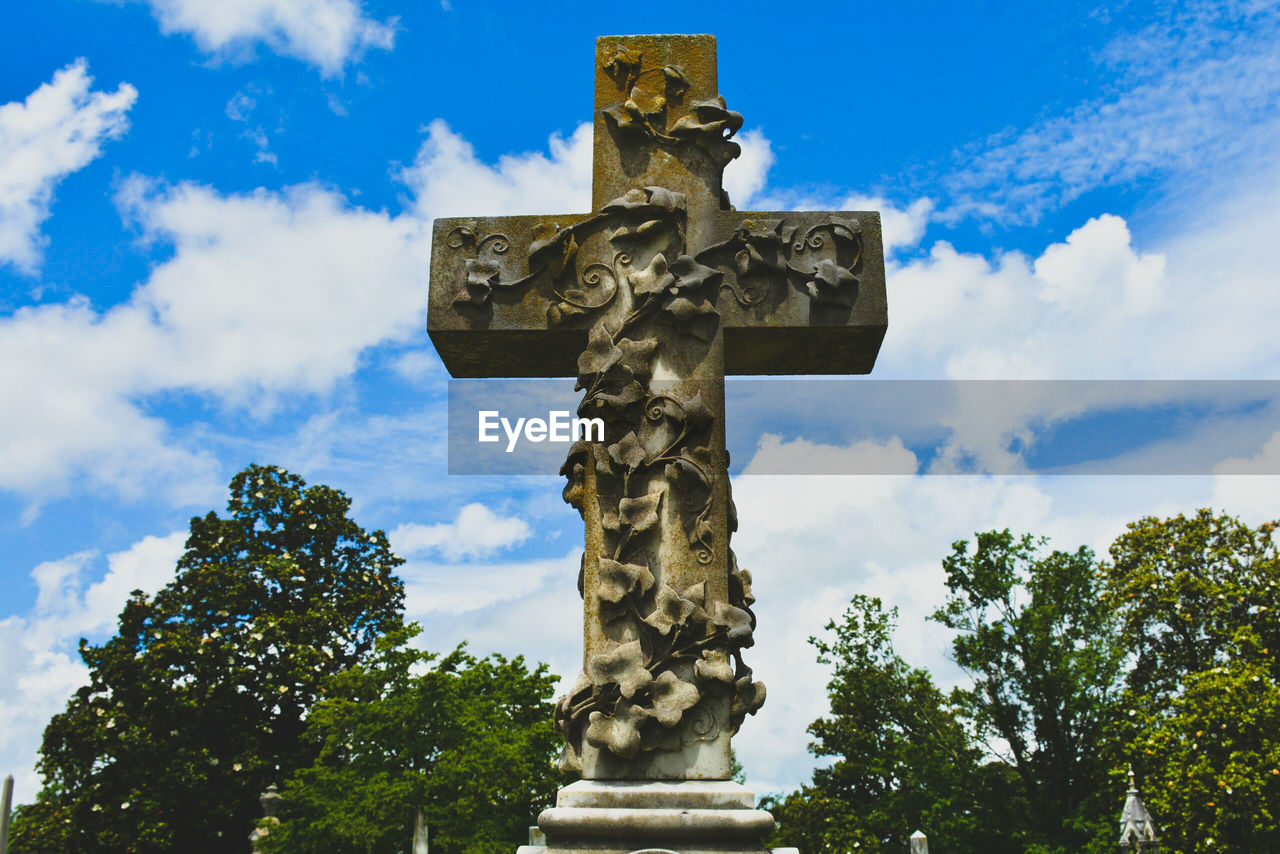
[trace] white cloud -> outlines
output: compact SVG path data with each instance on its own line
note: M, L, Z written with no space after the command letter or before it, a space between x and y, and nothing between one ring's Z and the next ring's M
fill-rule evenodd
M428 136L419 151L415 163L403 171L401 177L414 193L416 211L421 217L577 213L588 212L591 201L592 131L589 124L582 124L566 139L554 133L549 140L549 156L540 152L504 155L494 167L479 160L472 145L450 129L443 120L437 119L427 127Z
M378 21L367 16L360 0L146 0L159 22L164 33L189 33L204 52L241 56L249 54L259 42L277 53L299 59L317 67L327 76L338 75L349 61L358 60L369 48L390 49L394 41L396 20Z
M398 217L353 206L337 191L314 184L228 196L190 182L168 187L136 176L124 182L118 194L120 208L149 241L171 245L172 257L156 265L127 301L100 312L82 298L23 308L0 321L0 359L27 367L0 375L0 400L24 400L24 406L0 409L0 487L38 498L60 493L79 478L130 494L162 490L174 501L209 500L219 492L213 458L139 405L151 394L180 391L214 396L226 406L268 408L287 394L327 392L357 369L364 354L379 344L409 342L424 325L428 222L438 213L498 214L515 210L584 210L589 206L590 132L580 128L568 141L552 136L549 152L505 157L494 167L477 161L469 145L441 122L435 122L405 180L415 192L414 208ZM398 367L418 374L432 366L419 357Z
M876 210L881 214L883 248L885 257L890 258L899 250L912 248L919 244L932 217L935 203L929 198L917 198L902 209L880 196L868 196L855 194L848 197L838 206L838 210Z
M124 82L113 92L91 91L92 80L84 60L79 60L58 72L23 101L0 105L0 264L9 263L24 273L34 274L40 264L43 242L39 227L49 216L55 188L64 177L82 168L100 155L102 144L123 134L128 127L127 114L137 98L136 89Z
M424 308L420 284L421 222L350 208L337 193L308 184L285 192L222 196L207 188L187 184L165 189L134 179L121 190L121 203L149 238L173 244L173 258L157 266L127 301L100 314L83 299L24 308L0 322L0 353L7 363L28 366L0 377L0 399L25 401L0 413L0 486L34 495L57 493L78 475L133 493L171 482L174 500L209 495L214 464L206 452L185 449L161 420L143 414L135 399L169 389L215 394L230 404L260 403L282 392L323 391L355 369L362 350L381 341L406 337L421 325Z
M731 161L724 170L722 186L737 210L751 210L756 197L764 188L768 172L776 160L770 142L760 129L752 128L736 136L735 140L741 145L742 151L739 157Z
M147 536L124 551L108 555L106 574L89 583L85 576L97 562L94 552L82 552L37 566L30 573L38 588L37 601L29 612L0 620L0 721L0 766L15 770L16 801L31 802L39 788L33 765L42 730L52 715L61 710L74 690L87 682L89 673L73 650L78 638L109 635L121 608L134 588L152 594L172 578L187 536L183 531L161 537Z
M398 526L389 535L393 551L402 556L413 556L434 551L450 560L485 557L524 542L532 535L532 529L525 521L515 516L498 516L484 504L472 503L461 508L454 522L429 525L409 523Z

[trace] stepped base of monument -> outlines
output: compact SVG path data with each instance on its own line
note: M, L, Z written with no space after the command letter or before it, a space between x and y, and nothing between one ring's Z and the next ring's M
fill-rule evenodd
M767 849L762 841L774 828L774 820L767 811L756 809L754 793L733 781L613 781L581 780L559 790L555 806L540 813L538 827L547 838L546 846L521 846L516 854L558 854L563 851L578 854L621 854L654 849L690 854L727 854L732 851L747 854L797 854L796 849Z

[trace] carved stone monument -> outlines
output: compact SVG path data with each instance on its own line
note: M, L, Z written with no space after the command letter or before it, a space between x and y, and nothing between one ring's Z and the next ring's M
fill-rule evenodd
M448 371L458 377L575 376L584 394L579 413L606 420L605 441L576 443L567 454L565 498L585 519L585 550L577 587L584 600L584 663L575 685L558 703L555 721L566 739L561 767L581 774L538 819L550 851L620 852L659 847L682 851L761 851L773 817L755 808L752 793L730 780L730 737L766 697L743 658L755 625L749 572L738 567L728 540L738 524L730 495L724 439L724 375L869 373L887 326L880 220L875 212L738 212L721 189L722 170L741 150L732 138L744 121L719 95L713 36L610 36L598 39L596 56L593 214L436 220L433 243L428 328Z

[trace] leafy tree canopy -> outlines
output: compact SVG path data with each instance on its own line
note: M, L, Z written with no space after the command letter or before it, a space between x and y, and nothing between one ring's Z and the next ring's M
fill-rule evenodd
M944 563L948 596L931 618L955 631L952 654L972 681L944 698L925 671L910 667L891 650L892 620L875 600L857 596L842 623L827 626L835 640L813 640L821 660L833 668L830 715L812 724L813 752L836 762L815 772L812 784L776 802L780 844L798 844L812 853L902 849L905 835L917 826L927 831L932 851L1102 852L1114 850L1125 766L1132 761L1161 835L1161 850L1175 854L1280 850L1280 561L1272 522L1253 528L1232 517L1203 510L1191 516L1140 519L1112 544L1108 561L1100 561L1087 549L1049 552L1043 540L994 530L957 543Z
M243 852L247 832L260 814L257 796L268 784L314 761L315 747L303 738L308 716L329 678L371 657L379 636L402 629L403 584L392 572L402 561L391 552L383 531L366 532L347 516L350 503L343 493L325 486L308 487L302 479L279 468L252 465L232 478L227 517L214 513L191 519L189 536L174 579L152 598L135 590L120 614L117 634L100 646L81 641L80 652L91 677L46 728L39 767L45 782L38 802L16 816L12 852Z
M1253 528L1234 518L1202 510L1192 516L1180 515L1163 520L1148 517L1131 524L1110 548L1111 560L1102 566L1109 583L1107 595L1123 625L1123 645L1132 657L1115 735L1120 754L1131 759L1143 782L1144 798L1160 829L1163 852L1280 851L1280 598L1280 561L1274 536L1276 522Z
M549 712L556 680L543 664L530 671L521 658L474 657L460 647L442 658L406 646L415 628L406 632L386 637L372 660L333 679L331 695L317 704L309 721L308 737L319 743L318 760L294 774L283 791L282 824L268 828L267 850L284 854L396 854L408 849L418 809L427 823L431 851L446 854L498 851L508 854L521 844L540 810L549 805L560 778L554 762L560 743Z

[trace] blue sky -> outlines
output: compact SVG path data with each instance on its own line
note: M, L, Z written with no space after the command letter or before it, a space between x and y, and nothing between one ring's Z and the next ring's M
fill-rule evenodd
M445 463L446 375L424 333L430 221L437 216L584 211L590 198L591 65L596 35L655 31L710 32L719 38L721 92L747 123L725 181L738 208L881 209L886 225L890 327L875 375L891 379L1278 379L1280 228L1280 14L1274 4L1239 2L837 4L808 10L761 4L644 3L643 13L585 3L530 6L364 0L47 0L4 10L0 19L0 469L0 721L0 769L16 773L19 802L34 796L33 760L43 724L84 677L74 642L108 635L128 589L156 589L169 578L190 516L225 504L225 482L248 462L273 463L349 492L361 524L387 529L408 559L409 609L436 648L470 637L475 648L527 653L571 677L580 649L574 590L581 527L552 478L449 477ZM1280 461L1280 439L1265 433L1205 477L803 477L740 477L734 486L743 524L734 547L756 575L761 626L753 661L772 698L736 741L749 776L762 792L798 785L812 768L803 727L822 712L824 675L804 642L857 591L877 592L902 608L902 652L952 680L943 635L920 621L942 596L940 561L951 541L979 529L1008 526L1102 548L1133 518L1212 505L1257 521L1277 514L1276 478L1231 476L1250 460ZM747 471L864 455L921 464L894 436L845 444L782 418L765 423ZM955 454L1006 454L957 410L946 423ZM1009 407L1009 434L1031 448L1050 402Z

